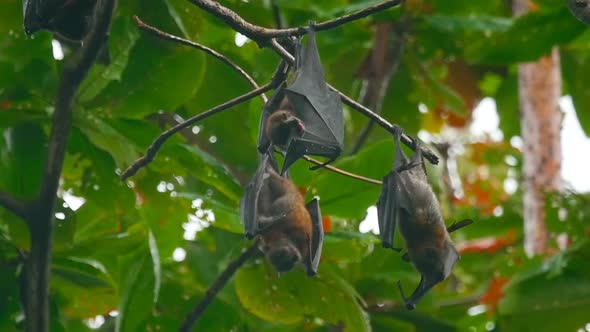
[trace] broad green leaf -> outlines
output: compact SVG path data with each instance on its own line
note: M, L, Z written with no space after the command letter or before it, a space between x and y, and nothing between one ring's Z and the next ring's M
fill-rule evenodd
M580 75L580 73L585 72L590 69L590 57L586 55L582 54L575 50L571 50L567 52L561 52L561 59L564 81L566 82L567 90L571 96L579 122L587 137L590 136L590 112L586 111L590 109L590 92L588 88L590 82L586 77L586 75Z
M120 284L120 295L119 314L117 317L116 332L135 331L141 322L151 315L152 310L156 296L155 292L156 287L153 261L147 249L144 247L128 255L119 261L124 272Z
M512 331L554 330L556 329L575 330L587 324L587 314L590 309L590 281L587 276L590 271L587 262L590 257L590 245L589 241L583 241L564 252L553 257L547 262L514 276L511 282L504 289L505 296L500 303L499 312L501 316L500 325L503 330ZM543 319L539 319L542 315Z
M319 195L322 214L344 218L359 219L364 217L369 206L376 204L381 186L364 182L331 172L323 171L317 175L312 183L311 193ZM393 139L373 144L352 157L341 158L333 165L350 172L371 178L381 180L391 170L393 158Z
M549 53L554 46L572 41L584 31L584 25L577 21L564 6L561 10L541 11L532 12L517 19L510 29L487 36L468 46L466 51L467 57L473 62L489 64L505 64L518 62L533 61ZM526 45L526 47L515 47L515 45Z
M23 124L16 127L3 129L0 138L0 188L7 191L16 197L29 199L33 198L39 189L45 160L47 139L45 134L40 126L33 124Z
M269 270L269 264L258 264L253 266L240 269L236 275L235 280L236 291L243 305L254 314L266 320L290 324L300 322L309 316L320 318L333 324L343 323L347 330L356 331L370 331L367 315L363 312L357 301L357 295L351 292L351 288L345 286L346 282L326 269L322 269L315 278L309 278L300 270L289 272L280 278L276 277L276 272Z

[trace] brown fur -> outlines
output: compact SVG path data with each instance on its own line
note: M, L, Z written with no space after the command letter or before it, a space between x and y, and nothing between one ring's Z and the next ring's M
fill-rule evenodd
M309 258L309 245L311 240L312 228L312 222L311 217L305 205L304 200L297 188L290 179L282 177L272 170L268 170L269 177L265 180L267 192L265 193L268 204L261 204L259 214L263 216L282 216L261 233L262 243L262 248L271 262L280 272L281 270L270 256L279 251L284 251L287 256L297 261L304 261ZM282 270L285 271L291 269L289 268Z
M265 135L273 144L281 147L285 147L292 136L297 135L301 136L302 134L303 123L296 117L292 110L292 108L287 98L284 98L279 107L279 108L268 117L265 127Z

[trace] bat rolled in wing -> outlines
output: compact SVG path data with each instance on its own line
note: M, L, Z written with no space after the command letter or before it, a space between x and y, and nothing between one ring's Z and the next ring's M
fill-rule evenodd
M324 74L316 44L314 30L309 28L307 45L303 45L300 40L296 47L295 57L296 65L293 82L287 85L284 81L276 90L264 107L261 119L258 149L261 153L265 153L272 146L278 146L284 149L285 158L281 173L284 174L292 164L304 155L316 155L328 158L324 165L328 164L337 158L342 152L344 139L342 106L339 95L335 92L330 91L324 79Z
M23 0L23 20L24 30L26 34L30 35L40 30L47 30L53 33L54 37L63 44L72 47L77 47L81 46L83 40L90 31L94 20L94 15L96 0ZM103 47L99 56L100 63L108 64L110 56L108 51L108 47Z
M438 201L428 182L421 153L421 149L417 148L410 160L401 149L400 140L402 131L401 127L395 134L395 158L393 170L384 178L382 189L377 206L380 234L383 246L398 251L393 242L396 227L399 228L407 246L407 254L403 256L414 265L421 275L420 283L408 299L405 296L399 282L398 287L408 309L414 309L417 302L433 287L447 278L451 273L454 266L460 257L449 236L449 231L453 231L470 224L471 220L462 221L446 229Z
M302 196L295 185L290 179L279 174L276 162L270 153L261 154L259 167L254 177L247 186L245 194L240 203L241 218L245 229L246 236L251 239L259 235L261 239L261 248L268 260L278 272L286 272L290 270L298 263L302 263L305 267L308 275L313 277L317 272L321 254L324 235L319 201L316 197L306 205Z

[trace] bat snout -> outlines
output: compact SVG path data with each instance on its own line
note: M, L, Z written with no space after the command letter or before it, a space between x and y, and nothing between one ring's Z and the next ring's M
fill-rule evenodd
M296 263L300 260L299 255L295 251L288 247L284 247L279 249L270 251L268 257L271 263L276 269L279 272L287 272L293 269Z
M305 126L303 122L298 118L294 116L289 116L286 122L289 126L291 126L295 129L298 136L303 136L303 135L305 131Z

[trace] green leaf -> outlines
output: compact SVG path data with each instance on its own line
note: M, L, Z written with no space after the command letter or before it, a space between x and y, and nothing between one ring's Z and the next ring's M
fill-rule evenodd
M86 135L90 142L100 149L104 150L110 154L119 168L124 169L133 162L139 155L135 147L127 138L101 119L88 113L75 116L74 124L78 127L83 134Z
M567 88L567 92L571 95L575 110L580 124L586 136L590 136L590 112L586 111L590 109L590 91L587 86L590 86L590 80L584 75L580 75L580 73L587 72L590 68L590 57L586 55L580 54L578 50L567 51L561 52L561 60L563 75Z
M150 316L154 304L153 300L156 298L155 289L155 278L153 261L149 253L144 247L120 260L121 266L124 272L120 284L120 295L119 314L117 317L116 328L116 332L136 331L140 323L145 319Z
M300 270L292 271L278 278L276 272L269 270L269 264L258 264L254 266L243 268L236 273L235 282L236 291L241 302L250 312L268 321L291 324L299 322L308 316L317 317L335 325L342 323L348 331L371 331L367 316L360 307L357 296L352 287L347 286L346 282L325 268L314 278L309 278Z
M590 281L587 276L590 272L590 268L587 263L590 258L590 242L582 241L568 250L553 257L547 262L536 266L513 277L512 281L504 288L505 296L500 303L499 312L501 316L500 325L503 330L512 331L557 330L576 330L588 322L587 314L590 310Z
M82 259L74 257L55 257L52 261L52 273L54 277L61 278L80 287L87 288L101 288L110 287L111 284L104 268L99 262Z
M149 37L142 36L137 42L130 55L129 62L123 74L121 81L113 81L92 103L103 106L107 112L118 117L142 117L148 114L155 113L161 110L168 111L173 111L191 98L202 83L205 70L204 55L186 47L166 47L162 42Z
M156 238L154 236L152 230L149 233L149 246L150 256L152 260L153 268L154 282L154 286L153 295L154 293L153 303L155 304L157 303L161 285L161 276L162 270L161 272L162 267L161 266L159 250L156 242Z
M564 5L560 10L535 11L518 18L510 29L487 36L468 46L466 53L468 59L473 62L491 64L505 64L536 60L542 56L548 54L553 47L573 40L584 31L584 25L574 19ZM514 47L517 45L526 45L526 47Z
M324 171L316 173L315 179L311 182L312 188L311 193L320 195L320 203L323 215L327 215L358 220L364 217L369 206L376 204L381 186L360 181L331 172ZM375 179L380 180L391 170L393 159L393 139L370 145L354 156L339 159L334 166L353 173Z
M44 162L46 155L46 150L47 139L41 127L35 124L23 124L15 127L3 129L0 139L0 190L6 190L16 197L29 199L35 196L39 189L43 172Z

